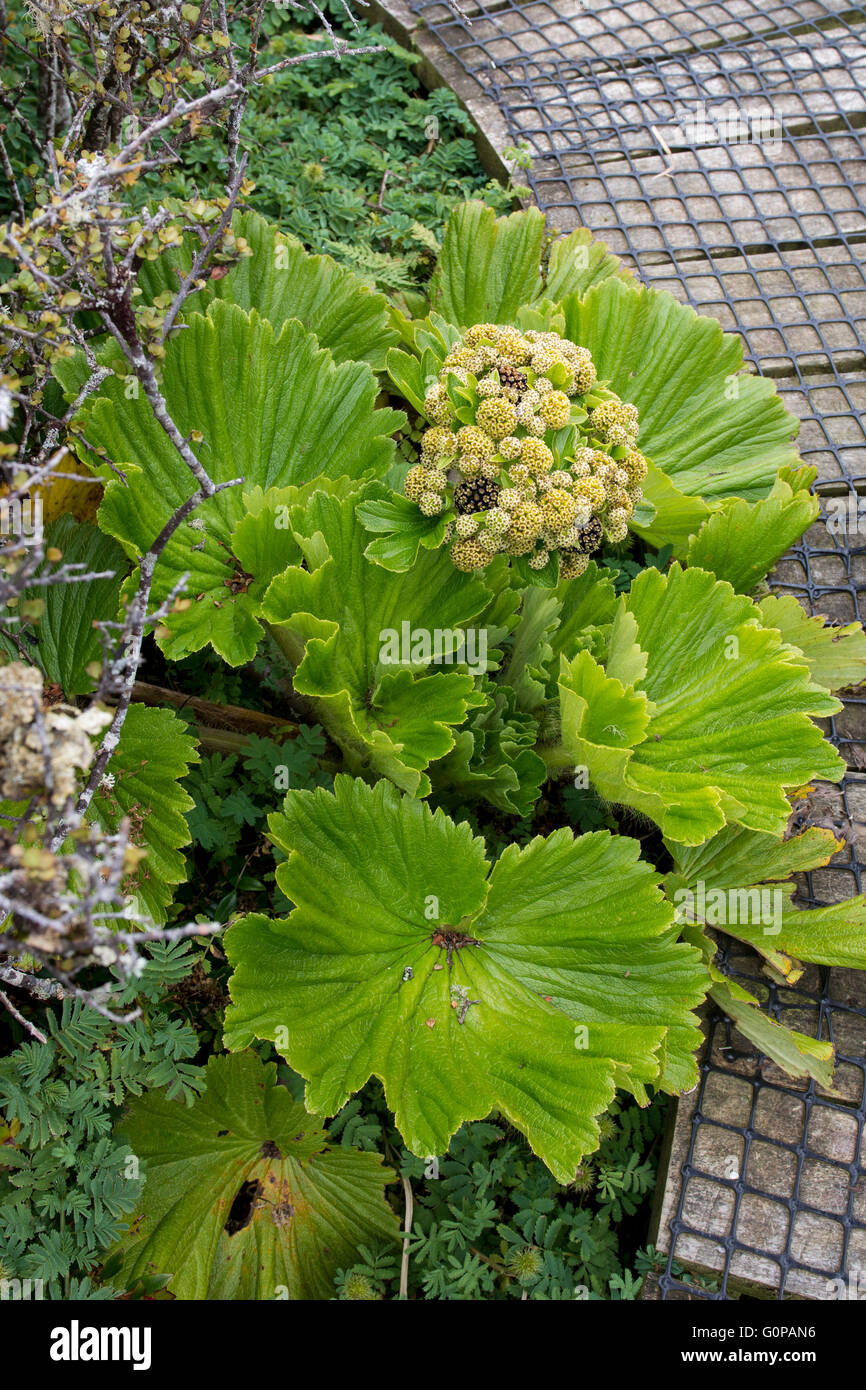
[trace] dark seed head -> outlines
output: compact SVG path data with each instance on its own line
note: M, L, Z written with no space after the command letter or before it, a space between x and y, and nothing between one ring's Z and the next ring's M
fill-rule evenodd
M590 554L599 548L603 539L603 529L599 520L594 517L581 529L577 547L579 551L585 554Z
M454 504L457 511L461 513L471 513L487 510L497 505L501 489L498 483L484 478L478 478L460 483L454 488Z
M528 385L528 380L525 374L511 364L504 364L500 363L497 368L501 384L506 387L510 387L522 392L526 390Z

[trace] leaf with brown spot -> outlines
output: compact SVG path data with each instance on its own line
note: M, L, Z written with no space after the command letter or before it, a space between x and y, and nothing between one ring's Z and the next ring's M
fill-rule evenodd
M377 1154L330 1145L323 1127L277 1081L276 1066L263 1064L253 1052L211 1058L206 1071L207 1091L191 1108L152 1092L135 1101L119 1130L144 1164L146 1178L142 1206L133 1229L121 1242L123 1280L130 1286L145 1273L171 1274L168 1290L179 1300L256 1300L287 1296L291 1299L330 1299L336 1271L357 1261L359 1246L398 1239L397 1221L384 1198L384 1185L396 1178Z

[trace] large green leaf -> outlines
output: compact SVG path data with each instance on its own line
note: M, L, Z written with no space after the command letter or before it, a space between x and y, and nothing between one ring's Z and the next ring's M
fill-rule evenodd
M512 323L521 305L535 298L540 288L539 264L545 233L544 215L534 208L497 219L493 210L478 200L458 205L449 219L439 259L431 283L431 304L433 309L454 325L465 327L481 322Z
M486 608L492 596L483 585L458 572L443 551L422 551L417 563L408 573L392 573L364 558L368 536L356 515L356 498L338 499L320 492L292 516L307 568L291 567L272 581L261 611L277 640L295 666L294 688L314 700L316 718L342 748L352 771L367 769L391 778L405 790L426 794L430 785L424 769L454 746L453 726L464 723L468 710L483 699L475 692L473 675L462 665L431 666L430 656L412 661L412 643L395 657L388 644L406 633L427 635L432 645L435 633L461 632ZM374 483L362 494L366 504L387 497L386 489ZM451 643L443 638L443 656Z
M691 885L703 880L708 887L732 888L763 882L776 882L786 879L793 873L808 871L825 864L842 847L831 832L822 828L813 827L789 839L730 826L697 847L671 842L667 845L683 883Z
M600 640L601 629L611 624L617 606L614 585L594 561L590 561L584 573L576 579L560 582L554 590L533 587L523 590L519 615L503 678L514 690L519 708L534 711L544 704L546 694L555 697L560 655L564 652L572 656L578 651Z
M637 842L602 832L575 839L564 829L521 850L511 845L492 869L470 828L381 782L374 787L339 776L334 792L292 793L270 823L275 842L291 856L278 870L279 885L297 908L285 921L250 915L229 929L226 946L234 968L225 1039L234 1050L256 1037L272 1038L307 1082L307 1104L317 1112L332 1113L373 1074L379 1076L409 1150L422 1155L443 1153L459 1124L498 1109L518 1127L561 1182L570 1180L582 1155L597 1145L596 1117L610 1102L619 1083L643 1098L645 1086L658 1078L666 1043L686 1076L693 1073L683 1049L697 1041L689 1008L701 1000L707 981L698 953L676 941L671 909L660 899L656 874L640 860Z
M181 784L191 764L199 761L195 740L188 734L186 725L172 710L131 704L122 727L119 744L109 763L108 778L103 780L92 799L89 812L106 830L115 831L123 817L129 818L131 842L146 850L146 856L126 884L127 891L135 895L155 922L163 922L176 885L186 879L186 864L181 849L191 841L185 814L195 803Z
M750 593L794 542L798 540L818 516L820 509L819 499L806 491L794 491L783 477L778 477L768 497L752 503L737 499L727 499L691 539L688 550L688 564L713 572L718 579L726 580L740 593Z
M572 1018L582 1023L610 1025L624 1047L631 1030L657 1025L667 1028L660 1085L674 1091L689 1089L698 1080L694 1055L702 1039L690 1009L702 1002L706 981L696 959L652 908L648 890L655 878L639 858L637 842L602 831L573 839L570 831L560 829L545 839L535 839L524 849L509 845L493 871L485 912L476 925L486 941L489 930L497 958L530 990L548 996ZM640 1093L639 1076L628 1078L629 1061L619 1083Z
M388 347L398 341L398 334L389 325L388 304L384 296L368 287L349 270L325 255L310 255L296 238L281 233L276 226L254 212L236 212L231 223L234 235L245 240L251 254L241 256L232 270L206 281L204 288L191 294L184 304L185 317L192 311L204 312L212 299L221 299L257 312L279 331L286 321L296 319L316 335L320 346L330 350L336 362L367 361L377 370L383 368ZM195 248L192 238L187 238L181 247L163 253L153 262L145 262L139 273L139 283L149 301L164 293L174 294L191 267Z
M36 656L48 680L59 685L67 698L93 691L95 680L86 671L88 664L102 659L103 651L94 623L98 621L114 621L118 616L120 586L129 565L119 545L95 527L66 515L45 526L44 535L46 547L55 547L61 551L63 565L80 565L80 573L108 574L112 576L83 582L53 583L25 591L23 599L40 599L44 607L35 628L38 638Z
M842 846L829 831L814 827L788 840L729 826L703 845L692 849L672 843L668 845L678 871L666 881L667 893L690 921L698 921L752 945L765 958L778 978L791 979L797 976L795 962L801 961L866 970L866 897L860 895L829 906L803 909L792 903L797 884L785 881L790 875L823 867Z
M475 200L455 207L450 217L431 289L431 306L449 322L464 328L478 322L517 323L521 308L526 316L523 327L553 327L551 312L569 294L585 294L588 289L614 275L630 282L631 274L603 242L594 239L584 227L554 241L545 265L540 266L546 225L538 209L531 208L497 219L491 208Z
M561 604L555 592L535 585L524 590L517 624L511 649L508 655L504 676L514 691L518 708L533 711L543 703L553 663L553 639L556 632L561 612Z
M755 1045L761 1052L794 1078L812 1078L832 1094L835 1051L832 1042L815 1038L776 1021L762 1008L762 996L766 1000L767 988L758 986L755 993L750 992L735 979L719 970L715 962L716 944L702 926L688 923L682 927L683 936L700 950L705 961L711 982L709 997L736 1025L741 1034Z
M596 788L609 800L634 806L655 821L672 841L698 845L731 822L756 830L781 833L791 810L782 791L818 776L838 781L845 766L809 716L836 713L840 704L809 681L809 671L773 629L760 628L757 606L705 571L673 565L666 576L654 568L643 571L620 601L604 665L584 650L570 661L563 657L560 679L562 746L550 755L550 765L564 769L585 765Z
M591 350L598 373L623 399L637 405L640 418L639 449L673 480L679 492L715 500L734 495L752 501L768 494L781 467L796 464L798 456L791 442L799 423L784 407L771 380L743 372L742 340L724 332L717 320L700 316L665 292L629 284L616 275L591 288L582 299L574 295L565 298L566 336Z
M759 602L763 626L777 628L785 642L798 649L809 666L815 683L831 691L862 684L866 679L866 636L860 623L856 622L837 627L828 626L823 615L808 616L797 599L790 595L770 595Z
M614 275L631 282L632 274L609 249L604 243L594 238L586 228L579 228L567 236L558 238L552 245L544 275L543 297L557 304L573 293L582 296L593 286Z
M684 559L691 539L710 515L710 508L701 497L688 495L680 490L669 476L648 459L648 473L641 485L644 496L629 524L630 530L658 549L670 544L675 559Z
M128 1286L147 1273L171 1274L167 1290L181 1300L330 1299L336 1270L356 1263L361 1246L397 1240L397 1222L384 1198L383 1185L395 1178L377 1154L330 1146L325 1131L276 1079L276 1065L264 1065L254 1053L212 1057L206 1069L207 1090L189 1107L151 1091L134 1101L118 1132L145 1166L146 1177L141 1209L119 1250L123 1257L122 1276Z
M573 655L578 648L589 644L591 634L612 623L617 607L615 589L607 571L599 567L591 560L583 575L574 580L561 582L556 591L560 608L559 619L551 640L554 677L558 675L559 659L562 654Z
M198 430L203 437L195 452L215 483L242 478L245 486L228 489L202 503L170 539L155 570L153 596L158 603L188 574L187 595L194 603L183 612L169 616L161 642L168 655L176 660L210 643L232 665L252 658L261 630L254 617L259 595L249 592L249 577L231 543L234 530L249 512L245 492L307 484L323 476L335 479L385 474L393 458L392 432L406 420L400 412L375 408L377 384L369 365L356 363L337 365L297 321L286 322L279 333L258 315L217 300L204 316L192 315L182 334L168 345L162 388L170 415L185 437ZM125 382L113 376L104 383L103 394L84 405L82 424L88 443L99 447L128 474L125 482L90 453L86 459L108 483L98 522L135 559L151 544L177 508L197 490L194 478L156 420L143 394L127 400ZM286 564L297 556L288 529L272 529L274 552Z

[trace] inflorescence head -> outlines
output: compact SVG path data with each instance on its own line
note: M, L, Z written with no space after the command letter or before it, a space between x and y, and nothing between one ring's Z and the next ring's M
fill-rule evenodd
M403 492L428 517L449 511L454 517L450 555L456 567L465 573L484 568L498 553L525 558L532 570L544 569L551 554L558 554L561 578L577 578L601 544L625 540L647 470L646 458L635 448L639 427L637 408L599 385L590 352L558 334L483 323L471 326L446 357L437 382L426 392L425 413L430 425L422 437L421 461L407 473Z

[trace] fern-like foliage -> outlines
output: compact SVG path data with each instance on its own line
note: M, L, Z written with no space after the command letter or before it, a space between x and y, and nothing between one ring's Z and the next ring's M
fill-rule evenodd
M120 1027L78 1001L65 1000L59 1015L49 1015L47 1042L27 1042L0 1061L0 1277L42 1282L43 1295L51 1299L103 1299L117 1296L111 1284L94 1282L106 1250L118 1240L139 1200L145 1173L127 1144L116 1142L111 1131L126 1097L155 1089L190 1103L202 1088L199 1070L189 1063L200 1045L193 1029L155 1008L152 1022L143 1017ZM193 959L188 941L174 944L153 943L150 960L134 990L146 1008L191 971Z
M406 1295L411 1299L483 1301L508 1299L618 1301L638 1298L644 1271L655 1266L643 1254L623 1248L617 1228L626 1214L634 1214L647 1202L655 1183L654 1142L662 1127L663 1108L614 1107L603 1123L605 1136L596 1157L579 1169L574 1184L562 1188L514 1130L499 1118L463 1125L443 1159L419 1159L403 1151L400 1172L414 1194ZM361 1249L362 1257L352 1268L340 1270L335 1282L336 1297L343 1301L373 1301L400 1297L400 1267L392 1248ZM376 1114L385 1114L376 1097L369 1092L348 1103L332 1123L330 1133L348 1143L375 1146Z

